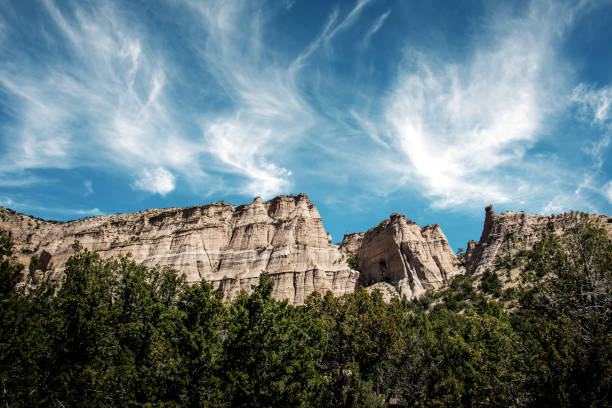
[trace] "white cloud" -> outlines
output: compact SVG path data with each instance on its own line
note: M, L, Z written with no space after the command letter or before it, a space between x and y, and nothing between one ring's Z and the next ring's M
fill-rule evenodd
M10 111L16 123L5 129L9 141L0 163L0 173L9 174L29 169L61 168L68 169L80 166L108 168L109 165L128 173L132 173L142 168L162 167L194 177L206 177L197 159L204 149L177 132L181 124L166 93L167 79L167 63L161 54L148 46L137 23L124 20L111 2L99 2L94 5L72 4L69 8L60 10L52 0L45 0L43 4L58 34L49 39L56 46L68 47L70 59L49 57L42 66L25 54L17 54L22 60L0 63L0 85L10 96Z
M557 198L550 201L544 206L540 212L541 214L546 215L556 214L560 213L564 211L565 207L564 205L559 203L558 201L558 197L555 197Z
M0 187L23 187L50 181L52 180L45 179L38 177L29 175L17 174L13 173L8 177L0 179Z
M605 184L602 190L604 192L605 196L610 204L612 204L612 180L609 181L609 182Z
M297 0L285 0L284 3L286 9L289 10L293 7L296 1Z
M353 118L357 123L359 127L365 131L365 132L373 141L386 149L390 148L389 144L384 140L384 136L381 135L381 131L376 125L376 124L367 118L352 110L350 113Z
M28 78L23 80L10 78L4 72L0 71L0 85L16 98L14 110L19 110L20 125L15 128L9 128L9 132L14 136L7 140L8 153L0 165L0 172L13 171L31 168L67 168L71 167L70 140L66 126L69 116L61 107L57 100L55 104L50 100L56 95L56 90L51 90L43 84L39 87L36 81L32 81Z
M336 26L329 36L329 40L336 35L336 34L345 30L352 26L358 19L364 7L369 4L372 0L357 0L356 4L352 10L351 10L347 16L341 23Z
M536 193L543 203L559 190L559 180L573 178L563 186L567 191L590 191L603 183L589 174L571 175L552 156L529 158L529 148L539 141L550 112L559 112L572 93L565 74L570 71L558 59L557 46L577 11L564 3L534 1L523 16L498 15L486 22L489 31L480 33L473 53L465 53L466 61L438 60L432 50L419 51L410 43L390 91L380 96L380 83L365 83L378 62L355 59L355 77L337 77L333 45L356 31L371 0L355 0L345 14L335 8L304 49L286 51L287 42L279 41L273 23L294 4L288 0L275 7L259 1L222 0L174 2L171 10L189 35L181 45L190 59L187 70L177 65L171 49L156 42L163 33L152 33L119 2L108 0L92 3L42 1L50 20L45 28L49 49L62 49L69 58L44 57L44 65L13 48L16 61L0 60L0 87L7 96L1 107L13 120L1 123L6 142L0 160L0 177L6 179L31 169L91 167L116 169L135 178L132 187L165 196L187 182L202 195L216 191L268 197L291 191L299 171L338 187L360 180L357 188L380 196L407 185L420 187L436 206L528 201ZM596 90L585 85L574 89L573 99L598 127L610 119L611 87ZM389 20L391 9L372 18L361 34L365 45ZM585 144L584 151L600 164L605 159L610 138ZM316 164L300 169L310 154ZM36 180L22 176L22 183ZM358 42L354 51L363 54Z
M266 197L289 191L291 184L291 171L280 163L287 162L286 153L302 142L307 130L318 120L311 107L304 99L296 84L295 73L276 61L269 59L272 53L262 37L262 26L266 24L268 16L259 11L248 14L249 9L242 7L240 2L225 1L217 3L190 2L202 17L202 23L208 39L201 51L201 57L217 82L234 104L227 113L212 115L203 115L202 124L205 151L215 159L207 164L225 173L241 175L246 180L235 187L236 192Z
M245 124L241 119L226 119L210 124L206 131L206 135L209 145L209 150L223 163L228 166L229 170L249 177L249 182L242 188L248 194L261 196L267 198L279 193L288 191L289 185L288 177L292 174L289 170L279 167L272 163L268 162L264 154L259 150L265 148L268 143L273 143L271 132Z
M367 31L362 44L363 44L364 47L367 46L372 36L376 34L384 24L386 20L389 16L391 12L390 8L388 10L377 18L377 19Z
M586 174L578 186L573 192L567 191L552 195L552 198L537 212L545 215L554 214L577 210L595 213L600 211L592 201L585 199L585 195L592 193L598 193L598 189L595 187L592 175Z
M338 22L339 13L337 9L331 13L322 31L298 56L293 62L290 67L290 71L295 74L303 67L308 59L318 50L323 47L329 48L330 43L336 35L346 30L355 24L364 8L372 1L370 0L358 0L346 17Z
M93 194L94 190L93 189L93 185L91 180L86 180L84 183L85 190L85 194L83 195L87 196Z
M595 123L602 125L608 122L612 106L612 86L605 87L600 89L596 89L590 88L584 84L581 84L575 88L572 95L572 100L580 105L581 110L584 115Z
M312 55L323 45L329 42L331 38L331 34L338 18L338 11L334 10L330 15L321 33L297 56L289 68L293 73L297 73L305 64L308 59Z
M403 171L414 182L421 184L437 206L444 207L469 203L517 201L517 188L535 176L526 172L525 152L537 139L544 118L558 103L553 88L563 93L564 79L557 71L553 51L561 32L566 28L569 12L551 5L543 8L534 3L531 10L522 18L514 20L505 15L490 24L497 29L490 36L496 40L480 46L467 64L460 65L437 60L413 50L408 51L394 88L387 99L385 116L392 129L391 138L406 159ZM549 87L550 81L555 82L555 88Z
M63 215L71 217L86 216L92 216L105 215L106 213L102 212L99 208L85 209L72 209L63 207L61 208L55 208L42 206L30 203L29 202L15 201L10 198L5 198L0 200L0 205L6 207L10 207L12 210L20 212L27 212L31 213L32 211Z
M157 194L163 195L167 194L175 189L175 176L168 170L162 167L160 167L153 169L143 169L138 178L134 183L135 188Z
M612 203L612 184L609 182L599 186L596 181L600 172L606 162L608 149L612 138L612 119L610 114L612 110L612 86L596 89L589 87L584 84L580 84L574 90L572 94L572 101L577 104L584 121L593 125L601 130L602 134L599 140L586 142L582 150L592 158L592 170L586 177L581 187L586 186L601 195L610 203Z
M43 5L59 35L51 38L55 45L68 47L72 58L46 61L43 68L23 54L17 71L14 64L0 63L0 85L11 97L10 109L16 124L6 130L10 141L0 163L0 173L9 174L29 169L56 168L68 169L80 166L107 168L111 165L129 175L143 171L134 186L155 193L166 194L175 188L175 175L195 186L208 188L206 193L222 187L227 192L267 196L289 191L291 171L279 161L289 162L284 154L300 143L305 133L317 119L310 105L305 102L296 84L295 76L282 63L270 58L272 51L262 38L262 28L270 17L264 7L253 3L252 7L238 1L186 2L199 13L191 13L192 29L198 39L203 38L195 60L200 59L202 75L226 94L216 95L228 105L223 110L208 106L185 117L167 90L178 81L169 73L175 70L170 60L147 43L147 32L136 22L125 20L113 2L105 1L90 5L75 3L61 10L53 0L44 0ZM210 170L218 174L238 174L245 180L236 186L217 180L208 183ZM195 138L192 132L184 132L183 123L200 124L203 138ZM174 178L161 177L160 167ZM355 10L347 18L352 19L359 13ZM361 8L366 2L360 1L356 8Z
M589 155L593 160L593 168L597 171L601 169L605 161L604 155L610 143L611 139L611 134L604 134L599 141L595 141L587 142L587 144L583 147L583 151Z
M91 208L93 209L81 210L76 210L72 211L72 213L80 215L93 216L105 215L106 214L99 209L97 208Z

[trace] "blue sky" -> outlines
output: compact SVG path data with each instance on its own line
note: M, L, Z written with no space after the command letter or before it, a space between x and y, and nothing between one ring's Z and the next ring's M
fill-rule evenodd
M235 204L250 202L254 196L306 193L315 202L335 243L347 232L367 230L397 210L420 224L440 223L454 248L463 247L468 239L479 239L485 206L493 202L497 211L516 210L548 214L572 209L612 214L612 164L609 159L612 119L612 1L419 1L207 0L141 1L0 0L0 205L43 218L66 220L94 215L164 207L197 205L221 200Z

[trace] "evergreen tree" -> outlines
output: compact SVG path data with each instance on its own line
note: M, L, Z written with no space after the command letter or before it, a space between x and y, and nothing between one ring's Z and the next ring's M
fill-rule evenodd
M495 270L484 273L477 288L472 277L456 277L446 289L429 293L419 299L384 302L380 293L361 289L342 297L311 295L304 306L293 307L272 297L273 281L263 274L251 294L243 293L233 302L223 302L222 295L205 282L187 286L182 275L168 268L139 266L129 257L105 259L76 245L59 283L47 272L36 270L37 260L33 258L28 271L13 262L10 235L0 232L0 373L2 405L12 407L60 406L177 407L367 407L392 406L446 407L499 406L532 407L609 406L612 377L612 288L612 244L605 231L579 219L563 238L547 234L533 248L507 259L507 264L521 268L522 285L500 298L501 284Z
M243 292L230 306L226 337L223 342L222 370L224 393L227 405L231 407L248 407L311 406L317 400L323 380L317 369L321 359L325 345L325 334L319 320L307 309L290 307L286 301L277 301L272 297L273 281L263 273L258 284L250 295Z

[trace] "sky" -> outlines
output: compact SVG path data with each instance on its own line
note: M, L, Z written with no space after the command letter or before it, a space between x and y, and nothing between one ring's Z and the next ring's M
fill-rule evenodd
M365 231L397 211L421 225L439 223L455 250L481 234L485 205L493 204L497 212L512 210L546 214L575 210L612 214L612 1L535 1L279 0L115 0L0 0L0 205L41 218L63 220L156 208L194 206L222 200L237 205L282 194L306 193L316 205L335 243L347 232Z

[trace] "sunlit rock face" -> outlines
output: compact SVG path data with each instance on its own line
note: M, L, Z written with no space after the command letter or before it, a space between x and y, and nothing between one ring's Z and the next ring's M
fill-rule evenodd
M314 204L304 194L295 196L280 196L266 202L257 198L250 204L237 207L221 202L195 207L146 210L138 213L101 216L62 223L41 220L0 208L0 229L8 230L16 243L17 259L26 265L31 255L39 255L41 268L51 267L56 275L61 275L67 260L73 253L72 246L76 239L86 249L95 251L105 257L130 254L136 262L151 266L156 265L169 266L184 273L188 282L196 282L204 279L223 291L227 299L235 298L242 290L250 290L252 285L257 284L260 273L265 272L275 281L273 296L300 305L309 294L315 291L323 293L330 291L336 295L354 292L359 273L349 268L337 246L333 245L321 222L321 218Z
M470 241L461 259L455 256L438 224L421 227L397 213L366 232L347 234L340 245L333 245L316 208L306 195L280 196L265 202L257 197L252 203L236 207L222 202L187 208L154 209L137 213L100 216L65 222L47 221L14 212L0 207L0 229L10 232L15 243L15 259L26 266L32 255L38 256L37 268L52 270L55 277L60 277L77 241L85 248L106 257L130 254L135 261L150 266L158 265L172 267L185 274L187 281L191 283L204 279L223 292L226 299L234 299L242 290L249 291L263 273L268 274L275 283L273 295L278 299L286 299L293 304L302 304L311 292L325 293L329 291L338 296L352 292L359 286L381 290L387 300L397 296L416 297L428 290L442 287L454 276L465 273L478 275L488 268L494 270L496 258L532 246L546 231L564 235L575 223L575 213L548 216L532 215L521 212L494 213L492 206L486 208L484 228L479 242ZM589 219L612 231L612 218L601 215L588 215Z
M418 296L430 289L436 289L444 285L451 278L464 272L439 225L433 225L421 227L399 214L393 214L390 218L364 233L350 234L346 235L341 245L341 250L347 254L347 258L352 255L356 257L361 275L359 281L360 285L369 286L381 282L386 282L394 287L399 296L405 296L410 299Z
M548 216L528 214L523 212L504 212L496 215L492 205L485 207L485 219L482 234L478 242L469 240L464 258L467 272L469 274L480 274L487 270L496 270L496 258L510 255L514 255L520 250L531 248L537 241L541 240L544 233L552 233L562 236L566 234L572 227L576 225L578 214L574 212ZM604 215L590 214L583 214L594 224L604 227L612 237L612 218Z

